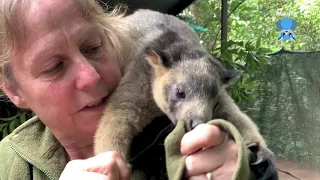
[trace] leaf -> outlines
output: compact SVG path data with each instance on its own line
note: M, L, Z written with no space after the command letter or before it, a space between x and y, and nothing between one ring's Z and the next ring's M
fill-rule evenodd
M226 51L231 54L236 54L237 55L239 50L237 49L230 49Z
M251 57L252 60L258 62L260 61L255 57L253 53L248 53Z
M0 118L0 121L11 121L19 117L20 115L20 113L17 113L17 114L11 117L7 118Z
M3 138L7 136L9 134L8 129L8 125L6 126L2 129L3 134Z
M228 49L228 42L223 41L222 43L221 41L221 47L222 51L226 51L224 50Z
M256 50L255 46L249 44L249 45L246 46L246 50L249 51L255 51Z
M256 49L259 49L261 45L261 37L258 37L258 39L256 43Z
M253 40L252 38L248 41L247 42L245 45L246 48L251 45L251 44Z
M0 123L0 129L2 129L2 128L7 126L8 123Z
M229 46L236 44L238 42L232 41L234 40L229 40L227 43L227 47L231 47Z
M239 59L244 59L245 55L246 57L246 52L243 50L239 50Z
M239 102L240 98L238 91L233 91L232 94L233 99L237 102Z
M15 121L17 120L14 120L10 122L9 127L9 133L13 132L13 131L15 128Z
M23 114L22 112L19 118L20 124L24 123L26 120L26 116L27 112L25 111Z
M258 52L267 53L272 52L272 50L268 48L262 48L262 47L258 49Z
M242 42L238 42L238 45L242 47L244 47L244 41L240 41Z
M227 61L233 61L232 55L233 54L229 53L224 54L226 55Z
M221 54L219 57L220 60L223 61L227 61L228 58L227 57L225 54Z

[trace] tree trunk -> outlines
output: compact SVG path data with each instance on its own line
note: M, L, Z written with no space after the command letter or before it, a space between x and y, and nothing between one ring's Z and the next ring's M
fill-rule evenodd
M228 22L228 4L227 0L223 0L222 2L221 15L221 43L223 43L227 41L227 32L228 30L227 31L228 26L227 28ZM222 51L223 51L222 47L221 50Z

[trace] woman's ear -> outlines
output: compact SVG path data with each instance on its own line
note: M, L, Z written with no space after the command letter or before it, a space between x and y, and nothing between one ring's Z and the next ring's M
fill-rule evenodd
M26 102L21 94L17 88L17 87L8 82L4 82L0 87L1 89L14 104L19 108L27 109L28 107L27 103Z

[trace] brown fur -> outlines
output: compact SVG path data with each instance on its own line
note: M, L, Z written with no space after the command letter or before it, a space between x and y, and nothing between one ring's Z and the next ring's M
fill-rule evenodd
M130 147L132 139L136 135L148 124L156 117L164 114L161 111L154 102L151 92L152 91L149 79L151 79L144 73L138 73L141 72L145 72L150 71L150 67L133 65L129 67L128 73L124 76L119 85L108 100L108 105L105 110L101 121L98 127L95 138L95 154L107 151L116 151L126 160L128 160ZM155 54L151 52L147 57L149 60L147 61L155 70L157 76L165 78L166 72L164 68L155 63ZM139 70L129 70L134 67L135 68L139 67ZM132 64L139 63L139 61L137 61Z
M105 110L97 129L94 150L96 154L106 151L116 151L128 162L130 155L130 148L132 139L148 124L157 116L167 115L174 125L177 120L184 119L188 125L192 120L192 118L197 117L204 122L214 119L224 119L235 125L243 136L247 144L252 143L258 143L264 152L272 154L268 149L265 141L259 132L257 127L249 117L241 111L226 92L225 87L236 81L238 76L234 75L230 75L231 79L222 83L225 73L219 65L207 56L199 56L202 47L195 38L196 36L189 26L181 22L177 23L175 18L171 19L162 15L148 11L142 12L135 17L130 17L133 25L140 23L142 35L146 34L146 37L142 36L137 42L138 47L137 54L132 57L133 61L129 64L119 85L111 95L108 100L108 105ZM216 87L215 94L217 95L205 97L191 97L187 103L181 103L177 106L179 110L174 114L170 114L170 104L167 100L165 86L174 84L174 82L188 82L187 74L206 78L204 83L209 83L210 87ZM181 32L177 34L185 42L180 42L179 46L168 46L164 43L164 47L160 44L161 48L170 48L165 52L173 54L178 52L180 46L187 45L186 47L194 51L181 52L181 57L171 60L178 63L171 69L163 65L162 57L153 50L144 53L144 49L149 42L157 41L158 40L150 38L154 36L158 37L161 32L166 30L158 29L152 29L158 27L164 28L161 23L173 21L172 24L168 24L168 31ZM192 90L199 91L205 89L207 84L201 83ZM139 20L140 14L142 18L149 18L147 23L143 23L144 21ZM167 42L167 41L160 38L160 43ZM176 38L172 36L167 39L172 39Z
M267 145L264 139L259 132L257 127L254 123L246 114L242 112L238 106L234 103L233 99L229 96L225 90L224 90L220 93L219 98L219 103L217 107L215 108L213 113L214 115L214 119L218 119L219 118L224 119L235 125L243 137L246 144L249 144L253 142L259 142L259 145L265 150L267 149Z

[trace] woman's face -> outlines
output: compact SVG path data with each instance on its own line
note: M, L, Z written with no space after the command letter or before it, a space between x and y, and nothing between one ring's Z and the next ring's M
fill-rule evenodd
M117 55L102 29L85 20L82 14L73 1L58 0L54 1L32 0L29 8L25 12L23 21L24 25L24 35L23 48L11 59L13 72L15 75L18 85L15 98L18 98L20 106L26 107L32 109L56 136L63 136L69 138L73 136L81 137L82 135L86 136L95 132L97 123L103 111L105 104L104 98L108 96L111 91L115 89L121 77L120 70L117 59Z

